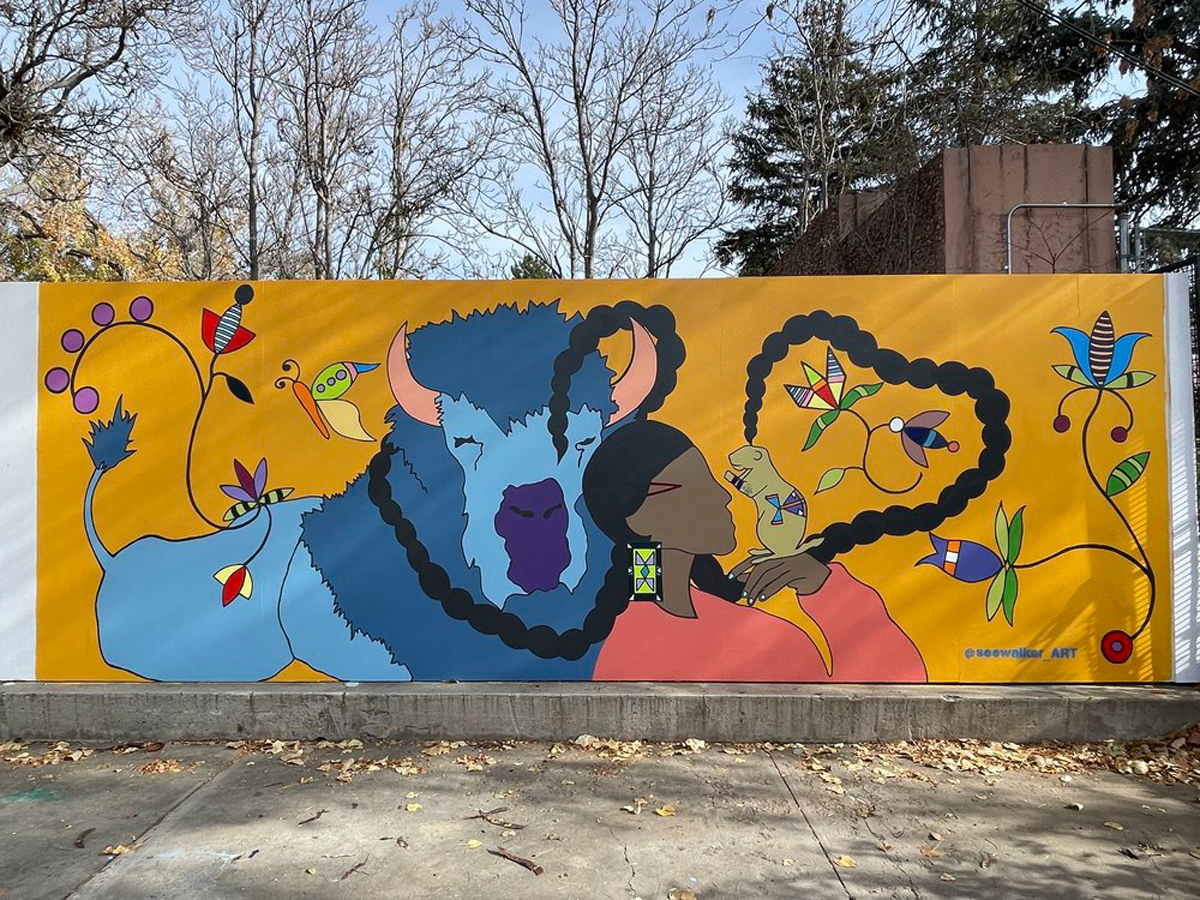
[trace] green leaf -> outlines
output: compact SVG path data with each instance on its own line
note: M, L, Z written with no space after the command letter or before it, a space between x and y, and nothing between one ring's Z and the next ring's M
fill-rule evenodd
M851 389L844 395L840 405L840 409L848 409L861 399L872 395L879 391L882 386L882 382L866 385L860 385Z
M836 420L842 410L834 409L825 412L814 421L802 450L808 450L815 444L825 430Z
M253 397L248 387L239 379L226 373L216 373L223 376L229 390L232 395L243 402L250 404L254 404Z
M845 474L846 469L834 467L828 470L821 476L817 485L815 493L819 493L837 486L843 478Z
M1015 563L1019 556L1023 539L1023 513L1025 508L1023 505L1014 515L1009 525L1008 538L1008 550L1007 559L1009 563Z
M1052 369L1062 377L1074 383L1087 386L1092 384L1082 370L1073 365L1053 365Z
M1139 387L1153 380L1157 375L1146 371L1129 371L1113 379L1104 386L1108 389L1120 391Z
M1002 574L1004 579L1001 603L1007 623L1012 627L1014 623L1014 613L1018 590L1018 582L1016 570L1007 567Z
M1114 467L1107 480L1105 490L1106 495L1110 497L1118 495L1126 490L1138 481L1145 470L1151 451L1144 451L1127 458L1119 463Z
M1007 559L1009 543L1009 523L1001 502L998 508L995 520L995 538L999 556L1003 559Z
M988 589L986 601L986 611L988 621L991 621L995 616L1001 605L1004 593L1006 571L996 575L990 584Z

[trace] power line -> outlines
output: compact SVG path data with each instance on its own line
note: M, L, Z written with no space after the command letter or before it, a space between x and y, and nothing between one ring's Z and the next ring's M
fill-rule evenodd
M1195 97L1200 98L1200 90L1144 60L1136 55L1100 38L1050 9L1041 6L1033 0L1017 0L1024 6L1031 10L1047 17L1090 42L1137 67L1161 79L1171 85Z

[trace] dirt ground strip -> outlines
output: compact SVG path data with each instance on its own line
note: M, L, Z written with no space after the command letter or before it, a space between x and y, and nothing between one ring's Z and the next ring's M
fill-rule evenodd
M1129 898L1194 896L1200 876L1200 729L1157 744L1046 746L939 741L878 745L705 745L701 740L669 745L608 741L585 735L567 744L449 742L394 744L312 742L158 743L117 747L0 743L0 898L264 898L384 897L509 898L780 898L809 897L986 898L1028 896Z

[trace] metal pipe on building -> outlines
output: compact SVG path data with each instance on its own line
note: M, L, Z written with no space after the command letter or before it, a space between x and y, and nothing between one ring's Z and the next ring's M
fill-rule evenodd
M1055 209L1082 209L1097 208L1119 210L1123 208L1121 204L1111 203L1063 202L1029 202L1017 204L1009 210L1006 217L1005 238L1005 247L1006 257L1005 272L1012 275L1012 218L1014 213L1022 209L1038 208ZM1128 223L1124 222L1123 242L1120 260L1121 271L1126 271L1128 255Z

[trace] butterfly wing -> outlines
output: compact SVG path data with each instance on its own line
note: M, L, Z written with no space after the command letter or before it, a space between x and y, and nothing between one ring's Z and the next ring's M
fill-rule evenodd
M299 381L293 381L292 385L294 393L299 403L309 416L315 426L325 439L330 439L329 429L326 425L311 392L307 386Z
M923 428L934 429L949 417L949 412L943 411L925 411L910 418L905 424L905 426L919 427Z
M361 420L361 415L357 406L349 401L337 399L331 400L316 401L316 405L324 416L332 430L342 436L359 441L371 442L375 439L364 430Z

